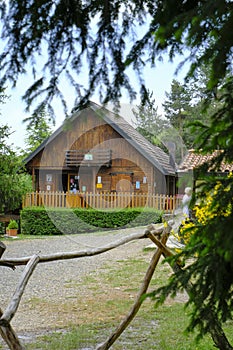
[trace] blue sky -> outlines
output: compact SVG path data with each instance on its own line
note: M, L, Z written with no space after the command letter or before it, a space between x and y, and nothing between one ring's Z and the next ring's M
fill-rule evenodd
M26 75L20 79L15 89L7 88L6 92L10 97L6 104L0 106L1 111L0 122L2 124L8 124L11 128L12 134L9 139L9 143L13 144L15 148L19 147L24 148L25 132L25 124L21 121L25 118L31 115L25 112L25 105L22 101L22 96L27 88L30 84L31 77ZM156 67L152 69L153 68L146 67L144 76L148 89L152 91L160 114L162 114L162 104L164 100L166 91L169 93L172 79L176 79L182 82L186 71L183 68L176 77L175 73L177 66L181 59L177 58L173 64L164 59L164 62L158 62ZM129 122L131 122L133 115L130 108L140 104L139 100L134 101L133 105L130 105L127 96L124 96L121 101L122 106L121 115ZM54 129L58 128L64 120L64 112L61 105L58 100L55 100L56 107L55 110L56 117L55 121L56 123ZM65 80L63 86L65 92L65 96L70 112L73 107L75 96L70 91L69 86ZM98 97L94 97L92 100L99 104ZM134 77L132 77L132 84L136 84Z

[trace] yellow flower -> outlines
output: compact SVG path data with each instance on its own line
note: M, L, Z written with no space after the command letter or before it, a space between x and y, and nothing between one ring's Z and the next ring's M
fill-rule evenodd
M218 182L215 187L213 192L206 195L206 199L205 203L202 202L201 204L197 205L193 209L195 213L195 218L198 224L205 226L209 220L219 216L227 217L227 216L231 215L232 211L232 205L229 204L227 208L218 208L214 211L212 207L214 197L217 195L219 190L222 190L226 192L230 191L230 187L223 188L221 182ZM175 236L178 240L185 244L189 242L191 236L195 233L197 229L196 224L192 221L186 218L181 224L179 231ZM231 172L228 176L229 178L233 178L233 174Z

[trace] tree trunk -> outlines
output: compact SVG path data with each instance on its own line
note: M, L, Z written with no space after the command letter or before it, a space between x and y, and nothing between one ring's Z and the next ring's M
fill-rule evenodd
M215 320L214 324L211 326L210 331L212 339L216 346L219 350L233 350L233 348L229 342L221 326L221 325L217 319L217 317L215 317ZM214 315L210 315L210 317L214 317L215 316Z

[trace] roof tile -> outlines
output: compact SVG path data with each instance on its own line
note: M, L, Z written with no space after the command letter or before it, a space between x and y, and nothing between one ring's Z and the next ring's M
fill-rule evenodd
M209 163L218 155L220 151L217 150L211 154L209 154L203 155L194 150L189 150L188 153L179 167L179 171L189 171L199 167L205 163ZM233 164L228 164L223 162L219 170L222 172L229 172L233 171ZM210 168L209 171L211 170Z

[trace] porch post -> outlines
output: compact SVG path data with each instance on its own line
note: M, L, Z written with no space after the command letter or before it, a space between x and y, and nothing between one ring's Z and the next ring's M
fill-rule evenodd
M97 172L95 167L93 167L92 170L92 181L93 193L96 193L96 176Z
M36 187L35 184L36 186L35 179L35 169L33 166L32 171L32 182L33 188L36 192Z

